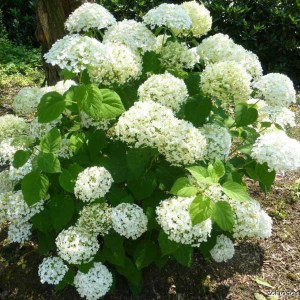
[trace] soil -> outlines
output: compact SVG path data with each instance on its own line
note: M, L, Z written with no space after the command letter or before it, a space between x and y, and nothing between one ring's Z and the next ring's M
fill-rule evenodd
M300 203L299 199L291 197L293 183L300 178L300 172L277 177L276 182L271 192L266 196L260 189L258 185L250 181L248 183L252 196L260 201L265 210L273 217L273 236L267 240L250 240L237 244L234 258L227 262L219 264L211 261L204 261L202 257L196 254L191 268L182 267L173 261L160 270L153 267L145 270L144 275L144 286L141 294L137 299L150 300L159 299L163 300L168 299L172 300L221 299L243 300L254 299L285 299L285 297L273 298L268 297L268 292L300 292ZM38 266L42 259L37 253L35 244L29 243L21 247L15 244L9 245L5 241L6 233L4 228L0 233L0 299L29 300L77 300L81 299L73 287L69 287L62 291L57 291L51 286L41 284L37 273ZM135 299L130 293L123 278L117 278L117 288L114 293L105 297L106 300L124 300ZM7 107L0 109L0 114L7 113ZM300 295L289 299L300 299Z

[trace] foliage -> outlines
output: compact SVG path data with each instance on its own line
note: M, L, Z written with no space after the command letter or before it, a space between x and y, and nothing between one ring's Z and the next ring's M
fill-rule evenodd
M84 16L76 21L89 30L83 35L70 36L57 42L46 56L48 62L61 67L64 80L53 87L41 88L41 95L37 104L27 89L22 105L35 109L35 115L20 136L0 117L0 127L4 134L9 132L12 138L0 140L0 162L9 164L9 178L16 185L13 190L0 193L0 223L8 222L8 241L22 243L30 239L31 227L37 238L39 251L43 256L61 257L47 260L39 266L42 282L56 283L59 290L73 283L81 296L90 299L98 299L109 291L112 285L114 274L125 277L133 294L139 294L143 280L143 269L152 264L162 268L170 259L191 267L195 251L218 261L226 261L234 255L234 239L252 238L267 238L271 236L272 220L254 199L249 196L245 182L246 177L257 181L265 193L269 191L275 179L276 171L294 170L300 167L300 143L287 137L282 126L275 121L266 121L258 103L268 106L269 87L260 91L252 88L253 81L262 79L250 75L243 66L247 64L247 55L241 63L228 61L222 70L218 64L207 64L198 57L198 48L190 46L200 42L189 29L192 24L190 17L181 6L170 6L171 15L152 12L149 22L154 34L143 24L130 23L130 27L120 39L123 44L103 43L107 30L95 30L95 24ZM295 91L290 80L280 81L275 78L276 89L271 94L283 98L283 108L295 100ZM158 75L177 79L185 90L180 99L169 99L173 86L160 79L152 86L148 79ZM278 139L269 147L269 134L278 133ZM23 119L16 118L14 127L27 126ZM178 101L170 109L163 105L169 101ZM199 6L199 17L193 22L201 22L203 8ZM49 260L54 262L53 273L49 272ZM204 75L208 68L211 72L208 80ZM148 43L151 36L158 44ZM221 46L222 51L231 50ZM253 103L251 97L259 98ZM95 19L102 20L96 13ZM178 23L185 25L185 31Z

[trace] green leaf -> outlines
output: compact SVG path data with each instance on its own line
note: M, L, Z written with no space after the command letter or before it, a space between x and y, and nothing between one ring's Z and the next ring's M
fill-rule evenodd
M136 265L139 270L148 266L153 262L154 262L158 254L157 247L156 249L155 243L149 240L140 240L138 244L139 245L136 245L133 257Z
M153 193L157 186L157 182L156 177L154 172L150 171L149 172L145 174L141 177L138 179L132 179L128 180L128 186L129 190L133 193L134 197L138 200L144 199L150 197L152 193Z
M101 109L101 118L106 119L110 119L115 118L122 114L125 110L125 109L122 102L120 97L116 92L109 89L102 89L99 91L101 91L103 99Z
M193 247L188 245L180 245L180 246L173 254L174 258L181 264L185 266L189 267L192 265L193 257Z
M100 90L96 85L92 84L87 84L89 85L79 85L74 88L74 100L77 101L79 108L82 110L91 117L96 120L100 120L102 117L101 111L103 98L102 94Z
M76 180L77 180L78 174L84 170L82 167L75 163L76 164L71 165L68 169L63 170L59 177L59 182L62 188L66 191L70 193L74 193L74 189Z
M236 105L235 114L235 118L236 124L238 127L252 124L256 121L258 117L258 110L244 103L239 103Z
M231 232L234 224L234 214L232 209L229 203L225 201L219 201L214 205L213 218L213 219L222 230Z
M75 211L75 207L74 200L71 198L67 196L58 195L51 198L49 204L49 208L51 219L54 229L58 232L60 231L71 221Z
M223 162L220 160L216 160L214 163L213 168L214 166L215 173L219 180L221 178L225 175L225 168Z
M189 100L186 104L185 107L185 111L186 119L191 122L192 122L194 126L198 127L202 125L206 120L210 113L212 108L212 104L211 100L207 97L206 97L201 94L199 94L189 98Z
M241 185L233 181L226 181L221 188L222 190L226 195L234 200L241 201L245 201L249 200L249 196L245 188Z
M182 245L179 244L172 241L168 239L168 237L163 230L161 230L158 237L158 242L161 250L162 256L173 254L178 248L182 246Z
M49 181L47 177L48 176L43 175L38 172L34 171L33 171L24 176L24 177L21 184L22 191L24 198L24 199L29 206L30 206L38 202L46 197L49 185Z
M39 123L47 123L57 119L62 114L65 109L66 105L63 96L56 92L51 92L44 95L43 96L37 108L38 118Z
M127 162L130 173L133 177L133 178L137 179L142 176L146 172L149 165L154 157L155 153L156 155L156 150L146 147L148 148L136 148L138 149L133 148L128 150L127 155Z
M42 138L40 143L41 151L47 153L53 153L59 151L59 150L61 146L61 136L59 131L57 128L53 128Z
M13 165L15 168L19 168L23 166L28 160L31 155L31 151L17 150L14 156Z
M59 160L53 153L40 153L37 157L37 163L40 170L46 173L59 173L61 172L61 168Z
M214 203L208 198L201 196L203 195L198 195L193 201L190 206L189 211L193 226L194 225L196 225L210 218L213 212L214 207Z
M170 191L171 194L183 197L187 197L194 196L198 193L198 188L194 186L190 183L189 179L185 177L180 177L182 178L177 179Z

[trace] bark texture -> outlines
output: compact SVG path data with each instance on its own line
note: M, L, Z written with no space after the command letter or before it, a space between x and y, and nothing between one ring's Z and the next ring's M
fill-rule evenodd
M93 0L37 0L36 3L37 28L36 33L37 40L40 42L42 49L42 55L47 52L51 47L54 42L63 37L66 33L64 27L64 23L68 16L73 11L78 7L85 2L96 2ZM59 69L48 64L43 60L43 65L45 72L46 80L49 85L55 84L59 79Z

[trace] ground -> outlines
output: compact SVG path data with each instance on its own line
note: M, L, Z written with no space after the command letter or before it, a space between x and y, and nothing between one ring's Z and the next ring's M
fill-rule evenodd
M279 291L292 292L300 291L300 253L299 249L300 237L300 184L295 184L296 180L300 178L300 172L277 177L276 182L271 192L266 196L255 183L248 181L249 188L253 197L260 200L263 207L273 218L273 237L267 240L241 242L237 244L236 253L233 259L226 263L218 264L214 262L206 261L199 255L195 255L193 267L189 268L184 267L172 262L161 270L151 268L144 272L144 287L139 299L147 300L158 299L176 299L181 300L204 299L230 299L235 300L254 299L258 300L267 299L284 299L284 297L268 297L268 293ZM0 234L0 299L69 300L75 300L80 299L74 288L70 287L62 291L56 291L50 286L40 284L37 272L37 268L42 259L36 252L36 245L32 243L27 244L21 247L17 245L8 245L5 239L6 233L4 228ZM130 294L123 280L119 277L118 288L112 295L103 298L107 300L121 300L134 299ZM4 105L18 89L8 89L0 101L0 114L6 113L8 107ZM289 133L295 137L300 138L300 129L297 127ZM299 107L295 106L295 109L299 112Z

